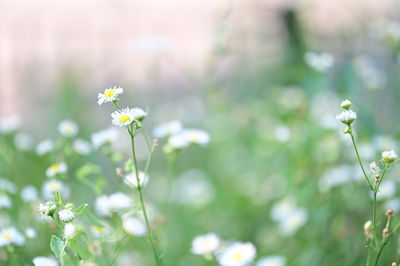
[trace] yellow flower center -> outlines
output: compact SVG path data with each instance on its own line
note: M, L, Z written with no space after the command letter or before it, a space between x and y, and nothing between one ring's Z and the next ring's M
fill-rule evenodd
M233 256L234 260L238 261L242 260L243 256L241 253L235 253Z
M113 89L106 91L104 94L105 97L108 98L112 97L115 93L115 90Z
M60 164L54 164L50 166L50 169L55 172L59 172L61 169Z
M51 183L49 186L50 190L57 191L60 189L59 184L55 183Z
M124 123L128 122L132 119L127 115L121 115L118 120L120 121L118 122Z
M12 235L7 233L3 235L3 239L7 241L11 240L12 239Z
M99 233L104 233L105 231L105 227L93 226L93 230Z

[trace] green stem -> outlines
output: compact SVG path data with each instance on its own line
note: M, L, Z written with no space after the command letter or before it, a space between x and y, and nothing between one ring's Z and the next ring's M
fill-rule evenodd
M371 183L365 170L360 158L360 156L355 142L354 135L353 136L351 129L349 133L350 135L352 140L353 146L357 156L358 161L363 173L365 178L367 181L369 185L371 190L374 191L374 188Z
M160 257L156 246L152 230L151 229L146 210L143 197L142 188L140 184L138 168L138 165L135 150L135 143L134 139L135 135L135 130L134 132L131 124L130 131L128 127L128 129L131 139L131 144L133 160L135 168L136 179L137 183L137 187L139 195L140 202L146 225L148 233L148 237L153 253L155 261L157 266L161 265Z

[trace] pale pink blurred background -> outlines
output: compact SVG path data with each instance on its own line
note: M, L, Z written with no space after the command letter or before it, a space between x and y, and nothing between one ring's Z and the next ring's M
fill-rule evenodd
M224 72L228 70L241 56L256 57L262 54L265 60L274 60L275 50L280 48L282 34L280 26L280 11L287 7L296 7L300 12L302 21L306 30L319 36L323 44L325 36L332 43L330 36L364 27L372 19L384 15L393 15L400 5L400 1L382 0L304 0L300 1L280 0L160 0L0 0L0 115L29 112L29 106L35 105L37 99L49 99L55 89L57 82L65 69L72 69L82 80L82 90L94 92L110 85L135 84L135 89L162 89L156 85L166 81L182 89L194 89L188 81L191 77L205 75L214 47L220 43L228 42L232 53L222 66Z

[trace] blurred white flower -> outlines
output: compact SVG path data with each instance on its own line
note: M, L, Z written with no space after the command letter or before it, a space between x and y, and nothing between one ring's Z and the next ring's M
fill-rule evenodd
M188 146L189 146L190 142L186 137L186 136L179 133L174 135L173 135L169 137L168 141L168 145L174 149L182 149Z
M46 176L49 177L53 177L59 174L63 174L67 172L68 167L67 167L66 163L62 162L60 163L55 163L51 165L50 166L46 171Z
M125 176L124 181L125 183L131 187L138 187L138 185L136 177L136 173L133 171ZM141 171L139 171L138 176L140 187L143 187L147 185L149 181L149 176L143 172Z
M6 134L11 133L19 129L20 127L21 122L21 118L17 115L11 115L9 116L0 118L0 134Z
M38 192L36 188L34 186L30 185L25 187L21 190L21 198L23 201L28 202L36 200L38 196Z
M0 177L0 191L3 191L14 194L17 192L17 188L16 185L7 179L3 178Z
M194 129L185 129L173 135L168 139L168 145L173 148L178 149L184 148L191 144L192 143L197 144L203 146L209 143L210 139L210 137L208 133L202 130Z
M107 88L103 93L99 93L98 96L98 102L96 102L100 105L104 103L111 102L112 102L117 99L118 95L119 95L123 93L123 88L119 87L114 87L112 88Z
M10 245L12 244L13 245L21 246L25 244L25 239L23 236L16 228L12 227L7 227L9 228L5 228L0 231L0 247Z
M294 233L307 222L307 213L304 209L298 208L297 207L289 216L284 219L280 221L279 227L281 231L284 235L290 235Z
M130 216L128 215L124 215L122 218L123 228L125 231L127 233L134 236L145 236L147 233L147 229L145 225L139 218Z
M90 153L91 151L91 147L89 142L83 139L75 139L72 144L72 146L75 152L81 155L86 155Z
M193 254L204 255L212 254L214 252L219 248L220 244L220 240L218 236L216 234L212 233L208 233L208 234L195 237L192 242L192 246L191 251Z
M254 259L256 255L256 250L255 246L251 243L247 243L235 242L222 251L222 252L217 258L221 266L244 266L250 264Z
M147 115L147 111L146 113L143 109L139 108L134 108L132 109L133 111L133 116L134 120L138 121L142 121Z
M50 180L46 182L45 182L43 186L43 197L46 199L53 199L55 195L56 192L60 192L61 196L65 198L68 198L70 193L70 191L67 185L60 181L56 180Z
M58 130L60 134L66 137L73 137L77 135L79 129L77 124L74 121L70 120L65 120L61 122L60 123L58 126Z
M105 224L101 226L95 225L91 226L91 230L94 236L97 237L102 237L106 235L110 232L110 229L108 225Z
M131 206L131 198L123 193L119 192L106 196L108 195L102 195L96 198L95 205L96 212L101 216L108 216L115 212L125 209Z
M345 110L340 113L340 114L336 116L337 120L338 120L345 124L349 125L357 118L357 114L354 111L350 110Z
M181 122L177 120L174 120L169 122L163 123L156 127L153 131L153 135L157 138L163 138L169 136L174 135L181 131L183 127Z
M34 143L31 135L28 134L23 132L19 132L15 135L14 140L15 146L19 149L24 151L29 150L33 147Z
M37 234L36 230L34 228L30 227L28 227L25 231L25 235L29 238L31 239L36 238Z
M60 220L66 223L68 223L72 221L75 217L75 215L73 211L69 209L63 209L58 212L58 217L59 215Z
M325 52L323 53L308 52L304 55L304 59L307 64L307 65L316 70L316 71L325 72L332 66L334 62L334 57L330 54Z
M0 209L3 208L11 208L12 206L12 202L10 198L9 196L8 198L8 196L4 194L0 194Z
M50 152L54 149L54 144L52 140L50 139L46 139L42 141L36 146L36 153L39 155L43 155Z
M40 203L38 210L39 214L43 217L41 218L46 218L50 215L52 215L57 207L57 205L52 201L48 201L45 203Z
M282 256L276 255L272 255L270 256L264 257L259 260L256 264L256 266L285 266L286 264L286 258Z
M105 144L111 144L115 142L117 140L118 136L118 130L114 128L109 128L93 133L91 137L92 143L94 147L94 148L98 148Z
M291 133L288 127L281 125L275 129L275 139L279 141L280 142L286 142L290 139Z
M382 152L382 160L386 163L392 163L397 160L398 160L399 157L398 156L395 151L391 150L390 151L386 151Z
M111 113L112 120L112 124L122 127L123 126L127 126L131 124L131 123L135 121L134 112L134 110L129 108L124 108L126 109L118 110L117 110Z
M321 192L325 192L330 190L333 187L347 183L355 180L355 176L354 173L355 169L353 166L347 165L339 165L341 166L334 167L329 169L324 173L319 182L319 187Z
M290 215L296 208L296 202L294 198L290 197L286 197L273 205L271 209L271 216L272 220L276 221L280 221L284 219Z
M65 239L70 239L74 237L78 232L77 228L76 228L75 224L71 223L66 223L64 227L64 231L63 236Z
M59 265L56 259L52 257L48 257L38 256L40 257L35 257L32 262L33 262L34 266L57 266Z

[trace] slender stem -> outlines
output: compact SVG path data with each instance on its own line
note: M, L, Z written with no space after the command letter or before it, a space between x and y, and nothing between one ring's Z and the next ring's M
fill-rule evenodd
M375 245L377 245L376 223L376 205L377 191L374 191L373 196L373 209L372 226L372 237L375 241Z
M374 191L374 188L369 179L367 175L361 160L360 157L355 141L354 136L351 130L350 130L349 134L350 134L352 140L353 146L357 156L358 161L364 175L364 176L367 181L369 185L371 190Z
M366 266L369 266L370 265L372 246L372 240L374 239L370 238L370 241L368 247L368 254L367 259Z
M135 143L134 139L136 131L134 133L133 129L131 124L130 131L128 127L128 129L131 139L131 145L132 151L133 161L135 168L136 179L137 183L137 187L139 195L140 202L146 225L148 233L148 238L153 252L154 258L156 262L156 265L161 265L160 257L156 246L152 230L151 229L146 210L143 197L142 189L139 178L138 165L135 150Z

